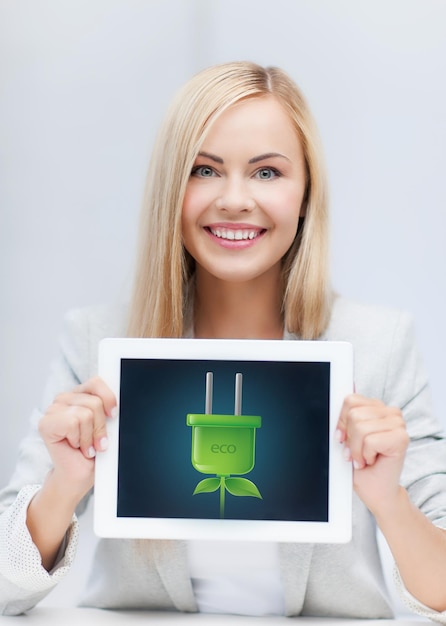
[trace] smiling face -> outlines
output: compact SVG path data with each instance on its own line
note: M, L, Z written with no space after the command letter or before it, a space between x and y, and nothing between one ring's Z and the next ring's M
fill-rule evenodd
M279 280L282 259L292 244L296 234L306 185L305 162L302 147L292 122L278 101L272 96L245 100L232 106L215 121L203 143L194 165L187 187L182 209L182 230L184 247L196 261L197 278L202 272L222 281L241 282L257 279L263 276Z

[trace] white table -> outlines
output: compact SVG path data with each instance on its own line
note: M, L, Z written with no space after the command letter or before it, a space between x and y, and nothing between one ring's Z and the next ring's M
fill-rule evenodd
M222 615L196 614L138 611L114 611L84 608L63 608L37 607L26 615L14 617L0 616L0 624L25 624L31 626L97 626L109 624L116 625L150 624L150 626L165 626L182 624L187 625L211 626L216 625L248 626L256 624L260 626L284 626L293 622L299 621L299 626L414 626L422 624L432 624L432 622L416 619L378 620L348 620L325 618L254 617L249 617Z

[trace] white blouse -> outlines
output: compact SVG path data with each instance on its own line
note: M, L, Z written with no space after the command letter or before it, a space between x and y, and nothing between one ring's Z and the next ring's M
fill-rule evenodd
M189 567L194 593L199 611L205 613L225 613L256 616L285 615L285 606L279 564L278 544L263 542L189 541L188 546Z

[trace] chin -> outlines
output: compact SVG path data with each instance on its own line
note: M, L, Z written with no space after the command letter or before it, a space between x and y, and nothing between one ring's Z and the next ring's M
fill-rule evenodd
M266 279L270 280L270 276L268 276L268 272L262 273L245 272L241 271L235 272L222 272L217 275L214 275L217 280L230 284L238 285L246 283L246 284L256 282L262 282L262 279Z

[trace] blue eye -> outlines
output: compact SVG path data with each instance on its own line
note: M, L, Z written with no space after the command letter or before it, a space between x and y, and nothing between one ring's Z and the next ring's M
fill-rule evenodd
M256 172L256 177L260 179L261 180L270 180L280 175L278 171L276 169L269 167L265 167L260 169Z
M203 165L201 166L197 166L193 168L191 173L193 176L206 177L211 177L215 175L215 174L214 170L209 166Z

